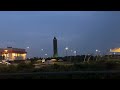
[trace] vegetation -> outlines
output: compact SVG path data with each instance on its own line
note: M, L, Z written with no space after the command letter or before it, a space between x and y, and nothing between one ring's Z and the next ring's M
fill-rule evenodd
M66 71L64 72L73 71L99 71L116 70L120 70L120 60L116 60L118 59L114 60L104 60L92 61L92 60L88 62L87 61L85 62L77 62L79 61L73 62L71 63L67 61L61 62L56 62L53 64L46 65L41 63L41 61L36 61L28 63L20 63L17 65L7 65L1 64L0 67L0 73L25 73L23 72L27 73L32 72L32 73L39 72L62 72ZM19 76L21 75L16 75L15 77L9 76L11 75L6 76L6 78L26 78L41 79L45 78L50 79L54 78L55 80L55 78L72 79L97 79L95 78L100 79L111 79L111 78L115 79L120 78L120 73L98 73L100 74L96 73L80 73L76 74L72 73L74 74L63 74L57 75L59 74L55 75L53 74L51 75L41 74L29 76L25 75ZM38 63L40 66L40 68L35 68L35 64ZM2 75L0 75L0 78L2 78Z
M16 66L17 65L9 65L1 64L0 67L0 73L6 73L15 72L13 73L20 72L28 72L33 70L34 69L34 65L31 63L27 64L25 63L21 63Z
M97 59L96 61L96 57L90 56L86 56L86 60L84 62L85 55L81 55L83 56L70 56L62 58L60 57L56 58L57 60L61 59L64 61L62 62L54 62L54 64L47 64L47 65L41 62L41 58L34 58L30 60L27 60L30 62L19 62L19 63L16 61L17 64L12 63L11 65L0 64L0 73L25 73L45 72L61 72L76 71L103 71L116 70L120 70L120 61L119 59L111 58L108 59L108 56L101 57L97 57ZM116 78L120 78L120 73L88 73L80 73L76 74L72 73L74 74L69 74L51 75L41 74L29 76L24 75L20 76L21 75L15 76L13 77L16 78L46 78L50 79L55 78L61 78L70 79L68 78L77 79L88 79L92 78L105 79ZM7 78L11 78L11 76L9 75L5 77ZM36 68L36 66L37 64L39 68ZM52 58L48 58L49 61ZM0 74L0 78L2 78L1 74ZM90 57L92 58L89 58Z
M99 61L82 62L75 62L72 64L67 63L63 62L61 63L57 62L53 63L55 64L43 65L39 62L36 63L40 64L40 68L35 68L35 64L33 64L37 62L32 63L34 62L28 63L20 63L17 65L7 65L1 64L0 66L0 70L1 74L3 71L3 73L18 72L56 72L71 71L96 71L111 70L120 70L120 61L118 60L101 60Z

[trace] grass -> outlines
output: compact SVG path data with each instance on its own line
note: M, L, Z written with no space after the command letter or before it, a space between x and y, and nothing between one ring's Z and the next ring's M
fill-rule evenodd
M120 61L118 60L101 60L99 61L82 62L77 63L73 63L69 64L71 63L55 62L54 64L50 65L45 65L39 68L35 68L34 63L30 63L26 64L27 63L21 63L16 66L17 65L7 65L9 66L1 64L0 67L0 73L20 73L18 72L24 73L31 72L29 73L42 72L62 72L66 71L64 72L73 71L101 71L116 70L120 70ZM17 75L11 76L13 75L8 75L4 76L0 75L0 79L3 78L7 78L11 79L9 78L22 79L26 79L24 78L29 79L27 78L34 79L120 79L120 73L98 73L100 74L96 73L80 73L76 74L75 73L71 74L59 74L61 75L57 74L58 75L50 74L52 75L48 74L44 74L30 75Z
M101 61L96 61L84 62L74 63L70 63L64 62L66 63L62 62L55 62L54 64L48 65L42 65L40 64L41 67L39 68L35 68L35 67L34 63L26 63L28 64L24 63L21 63L16 66L14 65L7 65L9 66L5 65L0 65L0 72L3 73L10 72L8 73L15 72L56 72L71 71L97 71L112 70L120 70L120 61L118 60L99 60Z

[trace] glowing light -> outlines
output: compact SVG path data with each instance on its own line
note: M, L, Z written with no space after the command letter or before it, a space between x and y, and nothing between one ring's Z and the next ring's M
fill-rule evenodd
M120 48L113 48L115 49L110 49L110 52L120 52Z
M73 52L76 54L76 51Z
M13 58L15 55L16 57L16 53L12 53Z
M68 47L66 47L65 50L68 50Z
M8 52L8 50L3 50L6 52Z
M29 49L31 47L26 47Z
M45 54L46 56L48 55L46 54Z

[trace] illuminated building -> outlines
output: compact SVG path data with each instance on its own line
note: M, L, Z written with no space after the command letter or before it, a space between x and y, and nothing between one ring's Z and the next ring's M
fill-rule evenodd
M53 57L58 57L58 53L57 46L57 41L56 37L54 37L53 42Z
M15 60L26 60L26 56L27 52L26 53L25 49L16 48L9 47L5 48L0 48L0 56L2 56L4 58L2 59L14 61Z
M109 50L111 51L109 52L120 53L120 48L114 48Z

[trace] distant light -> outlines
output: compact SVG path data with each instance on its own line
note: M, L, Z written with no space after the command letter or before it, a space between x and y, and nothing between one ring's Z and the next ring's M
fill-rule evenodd
M45 55L47 55L46 53Z
M44 50L42 49L41 49L42 51Z
M26 47L29 49L31 47Z
M68 47L66 47L65 50L68 50Z
M73 52L76 54L76 51Z
M96 48L96 53L98 51Z

